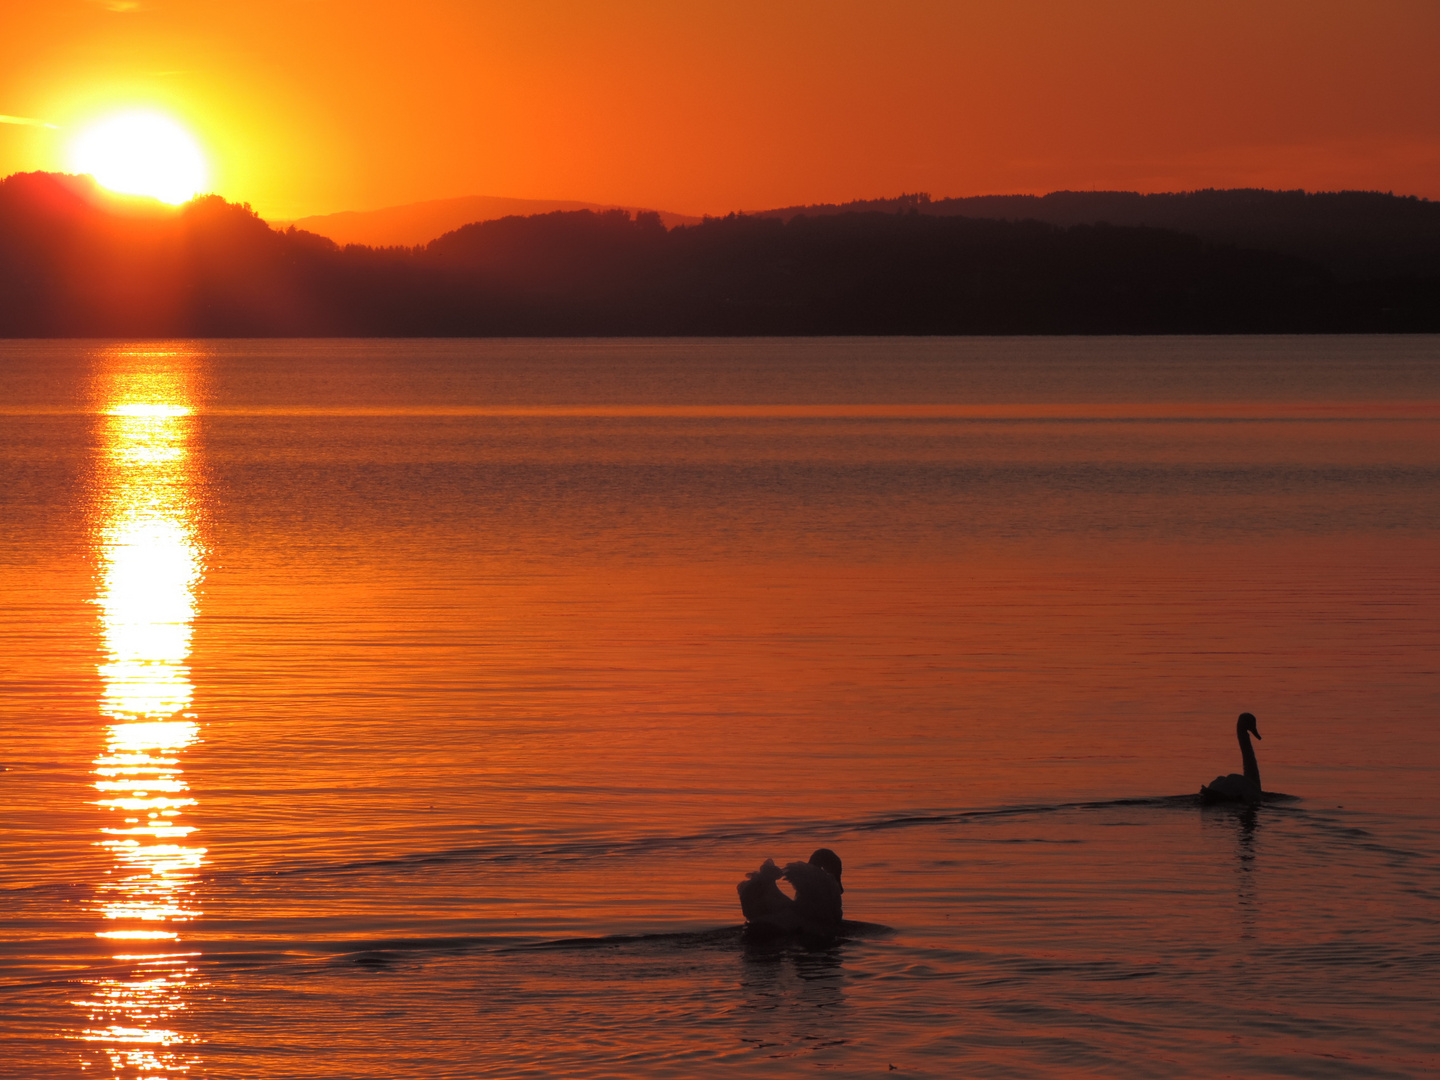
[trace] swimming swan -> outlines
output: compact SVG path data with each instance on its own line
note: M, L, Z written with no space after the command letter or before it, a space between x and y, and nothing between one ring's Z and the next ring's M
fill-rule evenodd
M1250 740L1250 734L1260 740L1255 715L1246 712L1237 717L1236 732L1240 746L1243 764L1243 775L1237 774L1219 776L1208 785L1202 786L1200 795L1203 803L1258 803L1262 797L1261 783L1256 756Z
M840 933L843 921L841 894L845 891L841 882L842 864L838 855L829 848L820 848L813 853L807 862L791 862L782 871L770 858L736 886L748 928L765 934L797 934L808 937L834 937ZM780 891L776 883L783 876L795 889L793 900Z

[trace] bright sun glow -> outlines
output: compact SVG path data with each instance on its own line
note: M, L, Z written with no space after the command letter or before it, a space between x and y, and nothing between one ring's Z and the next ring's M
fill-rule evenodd
M150 196L167 203L178 204L189 200L203 189L207 179L206 161L197 142L182 126L164 115L148 112L128 112L105 118L82 131L71 146L71 167L75 172L91 174L101 185L115 192Z

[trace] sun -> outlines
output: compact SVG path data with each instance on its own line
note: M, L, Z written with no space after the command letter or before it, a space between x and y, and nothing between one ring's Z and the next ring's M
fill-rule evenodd
M168 204L183 204L204 189L207 179L207 163L197 142L184 127L168 117L155 112L133 111L111 115L83 129L70 146L70 164L74 172L91 174L102 186L119 193L150 196Z

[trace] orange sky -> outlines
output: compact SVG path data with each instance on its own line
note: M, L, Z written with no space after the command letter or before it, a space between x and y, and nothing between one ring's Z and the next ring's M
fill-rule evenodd
M934 196L1099 187L1165 191L1210 186L1371 188L1440 198L1440 8L1436 0L815 0L659 0L483 2L479 0L248 0L5 0L0 9L0 114L57 123L62 130L0 122L0 172L64 167L66 138L87 119L126 105L159 107L190 125L211 155L214 189L273 218L472 194L581 199L702 213L930 191Z

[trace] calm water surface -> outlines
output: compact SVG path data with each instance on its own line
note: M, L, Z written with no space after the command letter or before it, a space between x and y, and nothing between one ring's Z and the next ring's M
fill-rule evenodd
M816 1069L857 1076L1414 1077L1440 1072L1440 338L1400 338L0 343L0 1067L4 1077L777 1077ZM846 915L867 924L828 949L743 941L733 884L764 858L798 859L823 843L845 857ZM1247 812L1197 807L1189 793L1239 764L1234 715L1257 713L1264 787L1297 796Z

